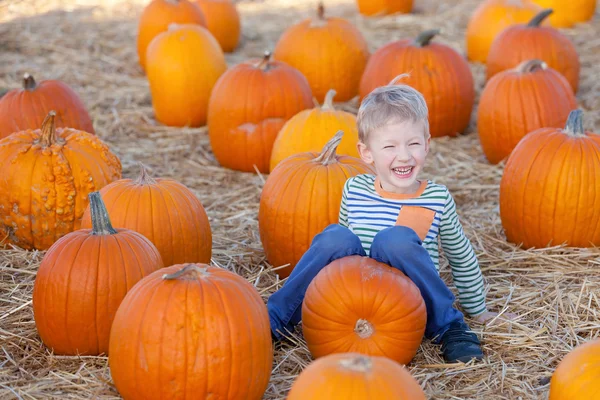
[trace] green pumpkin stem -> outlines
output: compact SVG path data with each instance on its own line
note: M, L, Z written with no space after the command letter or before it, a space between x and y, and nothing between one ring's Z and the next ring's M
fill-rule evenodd
M553 9L545 9L532 18L527 25L527 27L539 27L544 20L550 15L553 13Z
M333 89L330 89L326 94L323 104L321 107L321 110L328 111L330 110L334 110L333 101L334 96L338 93Z
M439 29L430 29L432 30L427 30L422 32L415 38L413 42L414 46L419 47L424 47L430 44L431 40L442 31Z
M372 363L371 359L367 356L363 355L359 355L357 356L353 356L340 360L339 364L342 368L347 369L352 371L361 372L365 373L371 371L372 367Z
M576 137L581 136L585 136L585 130L583 124L583 111L579 109L576 109L571 111L568 117L565 127L564 131L567 135Z
M54 144L56 140L55 125L55 121L56 111L50 111L42 123L40 143L41 143L43 147L48 147Z
M168 280L173 280L177 279L182 276L195 272L197 276L204 277L209 276L208 269L207 267L201 267L196 264L189 263L179 270L171 274L163 274L161 279Z
M104 203L99 192L98 191L92 192L88 195L90 202L90 210L92 225L92 235L110 235L117 234L117 232L112 226Z
M157 183L155 179L149 174L145 166L145 165L140 162L139 161L138 165L140 169L140 173L138 177L134 182L134 184L139 185L153 185Z
M530 60L524 61L517 66L516 69L519 73L531 73L536 71L540 69L547 69L547 65L544 61L537 59L532 59Z
M33 76L28 73L25 73L23 79L23 89L28 90L34 90L37 86L37 84Z
M344 132L340 129L334 136L334 137L327 142L319 155L314 161L319 162L324 165L328 165L336 161L336 151L342 139Z

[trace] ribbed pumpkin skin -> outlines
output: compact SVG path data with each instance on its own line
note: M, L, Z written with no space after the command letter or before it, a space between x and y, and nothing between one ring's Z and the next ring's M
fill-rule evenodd
M211 95L208 110L208 124L211 147L215 156L221 165L228 168L248 172L255 172L254 165L262 172L269 172L269 165L273 144L280 130L289 118L313 105L311 90L307 80L298 70L279 61L269 61L261 65L261 60L254 59L237 65L224 73L217 82Z
M206 19L206 24L208 29L218 41L221 47L224 52L233 52L239 43L241 28L240 16L234 3L230 0L194 0L203 12Z
M287 400L332 400L336 399L353 400L426 400L425 394L418 383L405 367L385 357L366 357L357 353L344 353L340 354L331 354L320 358L312 362L303 370L294 383L288 395Z
M371 56L361 80L360 87L361 100L377 87L386 85L400 74L410 73L410 76L403 78L401 83L409 85L422 93L426 100L429 112L430 133L432 137L455 136L466 129L469 123L475 98L475 93L473 77L469 66L465 59L450 47L437 43L429 43L422 47L416 46L413 40L402 40L389 43L379 49Z
M600 395L600 383L598 379L600 372L600 339L594 339L578 346L565 356L558 365L551 378L550 385L549 400L586 400L597 399Z
M466 36L466 46L467 58L471 61L486 62L489 50L494 39L506 28L512 25L522 23L526 23L543 9L529 0L484 0L475 10L468 21Z
M365 16L382 15L386 15L398 13L409 13L412 11L414 0L357 0L358 11Z
M595 12L598 0L531 0L535 3L544 8L551 8L555 11L549 20L551 25L558 28L567 28L579 23L587 22L591 20Z
M144 9L140 17L138 26L137 47L138 58L141 68L146 69L146 56L147 48L151 41L160 33L168 30L169 25L173 23L180 24L197 24L206 27L207 25L206 19L198 5L186 0L152 0Z
M481 146L489 162L493 164L498 163L508 156L521 139L530 132L543 127L560 127L564 126L570 111L577 106L576 99L569 83L561 74L551 68L537 69L531 72L520 72L518 68L500 72L491 78L482 91L477 116L477 127Z
M220 76L226 71L227 67L224 56L219 44L208 30L198 25L181 25L159 34L150 42L147 52L147 73L155 116L158 121L168 126L180 127L184 126L197 127L206 124L209 99L213 87Z
M173 280L164 280L163 275L177 272L185 265L174 265L151 274L134 287L124 299L115 317L110 339L109 364L114 383L124 399L244 399L253 400L260 399L265 391L271 374L273 353L267 308L255 288L246 280L232 272L204 265L197 265L208 269L203 273L190 272Z
M332 262L318 273L307 289L302 308L302 328L309 350L315 359L333 353L355 352L371 356L384 356L403 364L409 363L415 355L423 338L427 319L425 304L418 288L400 271L367 257L349 256ZM343 281L343 291L337 288Z

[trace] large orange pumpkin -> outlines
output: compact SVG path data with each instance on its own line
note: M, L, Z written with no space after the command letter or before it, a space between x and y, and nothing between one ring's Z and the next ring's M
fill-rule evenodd
M406 39L389 43L376 51L371 57L363 74L360 85L360 94L361 100L377 87L386 85L401 73L410 73L402 82L413 87L423 94L428 106L431 137L450 136L455 136L466 129L469 123L475 98L475 93L473 77L469 66L465 59L453 49L446 45L437 43L431 43L432 38L440 32L436 29L423 32L413 40Z
M210 224L204 208L192 191L182 184L172 179L160 178L153 179L142 165L141 172L137 180L123 179L116 181L100 190L113 224L117 228L127 228L140 233L151 241L158 248L165 266L187 262L201 262L206 263L210 261L212 248L212 236ZM82 219L82 227L87 228L91 227L90 209L86 209Z
M342 18L334 17L325 17L323 4L319 3L317 18L308 18L288 28L281 36L274 49L274 58L283 61L296 68L307 77L314 96L319 102L323 101L328 90L333 88L337 93L337 101L347 101L355 97L358 93L359 82L369 57L368 44L360 31L348 21Z
M567 28L579 23L590 21L592 19L596 9L597 0L531 0L535 3L546 8L551 8L555 11L549 20L552 26L559 28Z
M584 131L582 121L582 111L576 110L571 113L564 129L550 128L542 128L530 133L522 139L513 151L506 164L500 185L500 216L508 241L517 244L521 243L524 248L536 247L538 248L565 243L570 246L583 247L600 246L600 189L598 176L600 169L600 135Z
M77 94L66 84L57 80L46 80L36 83L33 76L25 73L23 81L23 88L10 90L0 99L0 139L5 137L15 132L31 129L38 129L50 111L55 111L55 127L60 128L71 128L95 134L91 119L85 106Z
M280 277L287 277L306 250L308 249L313 238L327 226L338 221L343 186L348 178L359 174L375 172L371 167L358 158L336 155L336 149L342 139L343 132L339 131L325 146L320 153L307 152L294 155L282 161L270 174L262 190L258 217L260 238L268 261L275 267L289 265L276 271Z
M93 223L92 229L82 229L69 233L53 244L43 258L36 276L33 293L33 311L37 330L44 344L53 350L54 354L73 355L96 355L108 352L110 330L115 313L126 294L140 279L163 267L163 262L157 249L147 238L131 230L113 228L101 198L98 192L92 192L89 197Z
M211 147L216 158L222 166L236 170L254 172L256 167L261 172L269 172L269 163L274 142L278 133L289 118L313 105L311 89L305 77L296 69L280 61L272 61L268 52L262 60L253 59L239 64L224 73L217 82L211 95L208 108L208 124ZM239 95L244 92L249 95Z
M576 347L561 360L553 374L550 383L549 400L587 400L598 399L600 396L600 384L599 380L600 366L600 338L589 341Z
M233 52L237 46L240 38L241 26L240 17L235 4L230 0L194 0L203 12L206 19L207 28L217 40L224 52Z
M286 122L279 132L274 142L270 160L270 168L271 172L283 159L295 154L305 152L318 152L331 138L330 133L341 129L345 134L336 151L339 155L346 155L359 158L359 154L357 149L358 133L356 122L356 115L342 110L336 110L333 105L334 90L330 90L327 95L322 106L299 112Z
M142 69L146 69L146 56L147 48L153 38L162 32L167 31L169 26L174 23L179 24L197 24L206 27L207 25L206 19L198 5L186 0L153 0L146 5L140 17L138 27L137 46L137 50L139 62Z
M304 369L295 381L288 395L287 400L332 400L337 399L356 400L426 400L425 394L418 383L405 366L397 363L385 357L371 357L355 353L329 354L312 362Z
M519 24L508 27L498 35L492 44L487 60L487 79L501 71L513 68L522 62L531 59L539 59L545 62L550 67L561 73L569 82L575 94L578 89L580 66L579 56L575 47L571 41L559 31L551 27L542 27L538 25L553 11L549 9L541 12L527 24Z
M171 25L168 31L161 33L155 37L149 45L147 53L147 73L155 116L158 121L169 126L184 126L197 127L205 124L207 119L208 105L212 89L219 77L226 71L227 67L223 53L218 43L209 31L198 25Z
M357 0L358 11L365 16L379 16L400 13L409 13L412 11L414 0Z
M109 363L112 378L120 394L126 399L240 399L257 400L262 398L270 379L273 353L267 308L255 287L237 274L218 268L195 264L179 264L157 271L143 279L127 294L116 314L110 336Z
M79 228L83 213L89 202L88 194L102 188L113 181L121 178L121 162L98 137L89 133L68 128L55 128L54 121L56 114L52 110L42 124L41 129L20 131L0 140L0 243L6 238L6 243L15 245L25 249L46 250L61 237Z
M469 20L466 33L466 49L468 60L485 63L492 43L496 36L501 33L504 29L512 25L522 23L526 23L543 9L529 0L484 0L474 11Z
M315 359L333 353L356 352L371 356L384 356L403 364L409 363L415 355L423 338L427 319L426 306L417 286L400 271L368 257L356 256L348 256L334 261L319 272L307 288L302 307L302 330L309 350ZM337 288L343 281L343 291Z
M571 110L577 106L577 102L570 84L562 75L539 60L534 59L522 63L516 68L500 72L491 78L483 89L480 99L477 115L477 127L482 149L490 163L496 164L506 158L521 139L528 133L543 127L560 127L564 125Z

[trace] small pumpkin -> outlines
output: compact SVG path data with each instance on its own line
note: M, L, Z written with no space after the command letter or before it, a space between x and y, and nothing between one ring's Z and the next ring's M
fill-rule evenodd
M209 31L198 25L173 25L169 27L168 31L158 34L148 46L146 67L153 107L157 121L169 126L181 127L185 126L196 127L206 124L210 94L217 80L227 69L224 55L218 43Z
M294 382L286 400L331 400L335 399L354 400L402 400L426 400L425 394L416 380L405 367L385 357L377 357L367 356L356 353L341 353L327 355L312 362L303 370Z
M141 14L138 26L137 49L139 63L143 70L146 68L146 56L147 48L151 41L159 34L168 30L169 26L174 23L179 24L197 24L206 27L207 25L206 18L198 5L187 0L151 0L145 7Z
M538 248L565 243L570 246L583 247L600 246L600 186L598 186L598 171L600 171L600 135L584 131L581 110L575 110L570 113L564 129L548 127L542 128L530 133L522 139L512 152L506 164L500 185L500 217L508 242L520 244L525 248L537 247Z
M262 398L270 379L273 357L273 352L267 308L254 286L235 273L203 264L177 264L155 272L140 281L125 297L116 314L110 336L109 363L112 378L119 393L126 399L240 399L257 400Z
M89 133L69 128L55 128L56 113L50 110L40 129L20 131L0 140L0 242L6 238L6 243L26 249L46 250L61 237L80 228L82 214L89 203L88 194L99 189L121 177L121 162L98 137Z
M163 262L157 249L147 238L131 230L113 228L101 198L97 191L89 194L93 225L92 229L82 229L69 233L53 244L43 258L36 276L33 293L33 310L36 327L42 340L55 354L70 355L96 355L108 352L110 331L113 319L120 303L131 287L144 277L163 267Z
M268 261L275 267L291 264L276 271L279 276L283 278L288 276L296 264L309 247L314 236L333 223L337 223L344 184L349 177L364 173L374 173L373 168L357 158L335 154L336 150L342 139L343 131L339 131L324 147L320 153L308 152L296 154L282 161L269 175L262 190L259 209L259 234Z
M110 215L114 227L134 230L149 239L158 249L165 266L187 262L210 262L212 247L212 232L206 212L201 203L189 188L172 179L160 178L153 179L142 164L137 180L123 179L116 181L100 190L104 202ZM91 227L92 222L89 208L82 217L82 227L87 228Z
M230 0L194 0L203 12L206 19L207 28L218 41L223 51L228 53L234 51L239 42L241 30L241 26L240 17L235 4Z
M559 363L551 378L550 383L549 400L586 400L597 399L600 392L598 377L598 371L600 371L600 337L586 342L576 347L563 358Z
M320 2L316 18L308 18L286 29L280 37L274 51L274 59L282 61L296 68L307 78L316 100L322 103L328 90L333 88L337 93L337 101L348 101L355 97L358 93L359 82L369 57L368 44L361 32L347 20L339 17L325 17L324 5Z
M424 335L427 318L426 306L417 286L400 271L368 257L356 256L348 256L334 261L321 270L308 286L302 306L302 330L309 350L315 359L334 353L356 352L364 355L386 357L402 364L407 364L414 358ZM343 291L338 290L337 286L343 281Z
M597 0L531 0L535 3L544 8L551 8L555 11L549 19L551 25L557 28L568 28L573 26L576 24L590 21L595 13L597 4Z
M55 127L60 128L71 128L95 134L91 119L85 106L76 92L63 82L58 80L45 80L37 83L32 75L25 73L23 80L23 88L10 90L0 98L0 139L5 137L15 132L31 129L38 129L50 111L55 111Z
M569 82L575 94L578 89L580 70L580 63L577 51L571 40L557 30L551 27L541 27L540 23L551 14L554 10L548 9L539 13L526 25L522 24L512 25L499 34L492 44L487 60L487 80L501 71L513 68L522 62L531 59L539 59L545 62L550 67L561 73Z
M379 16L400 13L408 13L412 12L414 0L357 0L357 4L360 14L367 16Z
M311 89L305 77L296 69L280 61L271 60L269 51L262 60L253 59L239 64L225 72L216 83L211 95L208 108L208 125L211 147L216 158L222 166L236 170L254 172L256 167L260 172L268 172L273 145L278 133L289 118L313 105ZM241 96L240 92L250 94Z
M492 43L498 34L511 25L528 22L543 9L539 6L529 0L484 0L475 10L468 21L466 35L466 48L467 58L471 61L475 61L485 63Z
M271 172L283 159L298 153L319 151L331 139L330 132L342 130L345 134L336 151L339 155L346 155L359 158L359 154L357 149L358 133L356 122L356 115L342 110L336 110L333 105L333 98L336 94L335 90L329 90L322 106L299 112L286 122L276 137L270 159L270 168Z
M436 29L424 31L413 40L407 39L391 42L377 50L371 57L361 79L360 88L361 100L377 87L386 85L397 76L408 71L410 75L402 82L416 89L423 94L428 106L430 131L432 137L455 136L466 129L469 123L475 99L475 93L473 77L469 66L464 58L448 45L430 42L440 31Z
M477 128L482 149L490 163L497 164L508 156L521 139L527 134L539 128L548 127L560 127L564 125L571 110L577 106L576 98L568 81L560 73L549 67L541 60L534 59L523 62L513 69L500 72L491 78L483 89L480 99L477 115Z

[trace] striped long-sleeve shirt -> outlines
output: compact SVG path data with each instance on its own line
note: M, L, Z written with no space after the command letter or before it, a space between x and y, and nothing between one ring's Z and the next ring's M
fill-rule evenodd
M339 217L339 224L348 228L359 237L365 250L369 254L371 244L376 234L384 228L397 225L404 225L413 228L422 240L422 244L429 254L439 273L439 250L440 244L449 263L454 283L459 293L459 302L466 313L473 316L483 313L486 309L483 277L474 251L469 240L465 235L457 214L454 200L445 186L428 181L423 181L418 191L414 194L406 195L387 192L383 190L378 179L374 175L363 174L348 179L344 187Z

